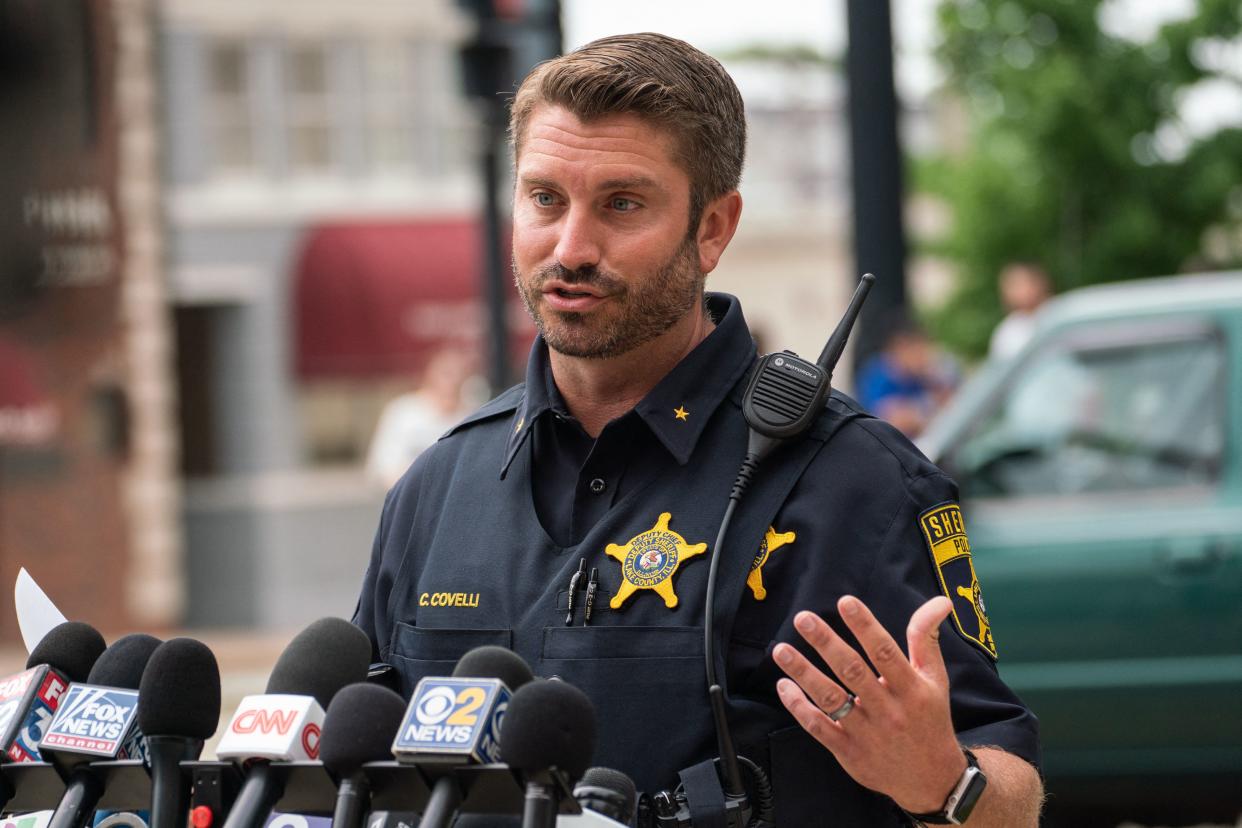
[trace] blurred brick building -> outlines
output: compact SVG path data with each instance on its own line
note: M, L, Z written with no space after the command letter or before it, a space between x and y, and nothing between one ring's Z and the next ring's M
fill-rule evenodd
M153 45L149 5L139 0L8 0L0 5L0 201L0 584L12 584L19 566L26 565L43 583L55 583L57 598L67 612L112 629L165 625L179 620L183 609L178 493L175 469L174 385L168 371L170 337L160 260ZM0 611L0 635L9 640L17 634L12 611Z

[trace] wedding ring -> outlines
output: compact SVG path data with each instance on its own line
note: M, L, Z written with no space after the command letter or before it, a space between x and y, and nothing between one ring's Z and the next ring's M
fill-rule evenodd
M855 705L856 696L848 693L846 701L841 706L827 714L830 719L835 722L839 722L851 712Z

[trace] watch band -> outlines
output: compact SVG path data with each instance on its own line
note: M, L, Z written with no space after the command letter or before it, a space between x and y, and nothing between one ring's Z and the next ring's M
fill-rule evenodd
M959 825L964 823L970 815L987 785L987 778L979 767L976 756L968 749L962 749L967 761L967 767L951 792L941 810L934 813L907 814L913 819L923 824L942 825Z

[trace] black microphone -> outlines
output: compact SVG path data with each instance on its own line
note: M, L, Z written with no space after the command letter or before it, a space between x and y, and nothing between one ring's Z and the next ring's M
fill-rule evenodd
M36 645L29 655L25 671L0 679L0 761L22 763L40 762L43 758L38 747L70 683L84 680L106 647L103 637L91 626L82 622L63 622L50 630ZM16 793L12 781L5 775L0 777L0 807L9 802Z
M324 766L338 782L338 793L332 822L333 828L360 828L366 815L370 811L371 795L370 784L361 769L364 763L390 759L392 743L404 716L406 704L401 696L388 688L368 683L357 683L343 688L331 701L326 712L320 746L320 756Z
M25 671L0 679L0 752L6 762L35 762L43 760L37 748L70 682L84 682L106 646L103 638L91 625L80 622L65 622L51 629L36 645L28 657ZM13 793L0 783L0 805L7 801Z
M593 767L587 770L580 781L574 788L574 797L583 808L600 814L625 825L632 825L636 810L637 794L635 783L623 772L609 768Z
M48 824L48 828L84 828L104 791L104 778L89 765L92 760L139 757L145 749L140 731L135 727L138 690L144 669L160 640L143 633L121 637L105 650L91 668L86 683L72 683L40 744L40 749L56 767L65 782L65 791Z
M223 828L261 828L284 791L285 776L272 761L317 760L325 707L342 687L367 679L372 643L359 628L340 618L321 618L297 635L281 654L271 674L265 694L245 697L239 706L217 748L218 758L236 760L247 775Z
M515 693L510 703L501 735L501 754L510 767L520 772L527 785L522 828L554 828L561 798L583 774L589 765L595 749L596 735L596 715L590 699L578 688L560 680L543 680L529 683Z
M420 828L441 828L449 825L465 793L453 769L464 764L486 764L500 761L499 732L513 693L534 678L528 664L517 654L503 647L489 645L470 650L460 658L450 678L428 677L420 680L414 691L392 751L398 761L417 764L424 775L435 781L420 820Z
M219 722L221 703L221 686L219 669L215 656L205 644L190 638L174 638L158 646L152 654L141 677L137 715L139 727L145 736L152 784L149 828L184 828L189 808L192 782L189 773L182 770L180 762L199 759L205 740L214 734Z
M55 666L71 683L85 681L94 665L107 648L104 639L98 631L86 622L66 621L52 628L36 645L29 655L26 664L27 669L42 665Z

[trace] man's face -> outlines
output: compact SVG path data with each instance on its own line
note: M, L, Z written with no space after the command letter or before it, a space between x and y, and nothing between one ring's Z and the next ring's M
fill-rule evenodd
M562 107L541 105L530 116L517 161L514 209L513 269L520 294L550 348L567 356L598 358L618 356L657 337L701 306L703 281L695 239L687 234L690 183L688 175L673 159L673 138L635 115L615 115L584 123Z

